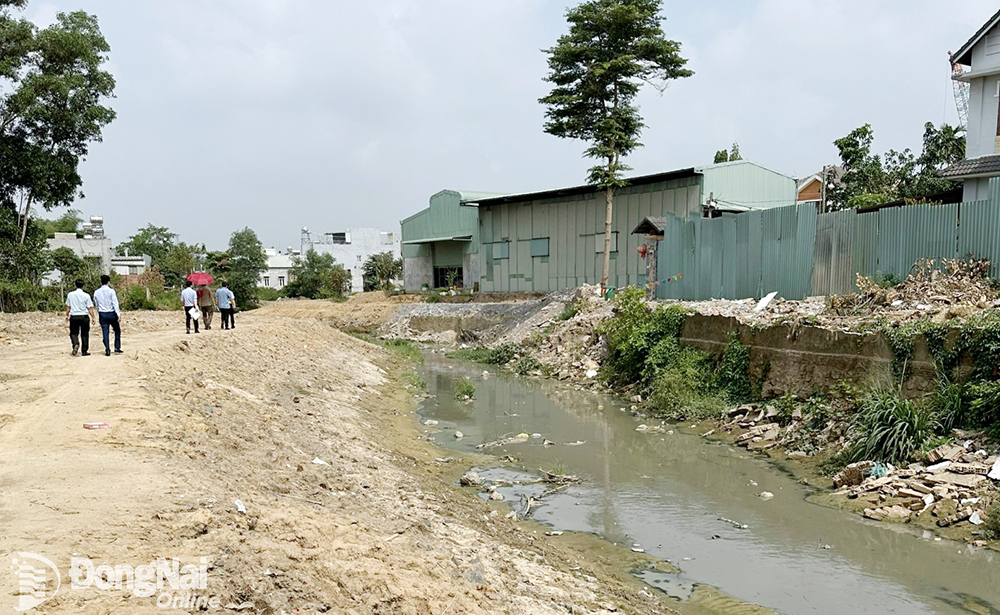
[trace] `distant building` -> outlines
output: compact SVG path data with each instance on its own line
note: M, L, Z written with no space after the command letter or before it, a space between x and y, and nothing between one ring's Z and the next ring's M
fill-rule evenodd
M827 191L824 187L824 179L827 190L832 183L840 185L844 170L841 166L834 165L825 167L821 170L804 178L797 180L797 194L796 201L799 205L810 203L815 205L820 213L826 212L826 203L830 202Z
M387 251L392 253L396 259L401 255L399 231L385 231L375 228L350 228L343 232L316 234L310 233L307 228L303 228L302 233L301 251L304 256L310 249L320 254L331 254L337 262L350 272L352 279L352 292L360 292L364 291L363 264L370 256Z
M964 180L963 201L969 202L988 199L989 178L1000 176L1000 97L1000 12L996 12L952 57L953 79L958 82L968 83L968 123L966 135L966 159L952 165L941 173L944 178ZM965 102L961 95L960 106Z
M113 252L111 240L104 235L103 218L93 215L88 223L83 223L83 237L78 237L77 233L56 233L47 242L49 250L55 250L61 248L69 248L76 256L92 263L104 274L109 274L112 270L112 262ZM46 280L50 282L58 281L60 277L59 271L46 275Z
M151 268L151 256L144 254L137 256L111 256L111 269L116 273L123 276L132 275L139 275Z
M258 287L274 288L280 290L290 282L290 271L294 264L294 260L299 254L295 251L290 251L290 253L282 254L276 250L268 248L264 250L267 260L268 269L261 273L258 283Z

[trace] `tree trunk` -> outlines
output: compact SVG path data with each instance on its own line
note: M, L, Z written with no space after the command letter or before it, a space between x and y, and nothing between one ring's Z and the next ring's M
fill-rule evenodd
M610 255L612 226L613 204L614 187L609 185L606 189L606 218L604 240L603 269L601 282L602 296L608 286L610 270Z
M23 244L26 237L26 233L30 215L30 210L33 198L29 194L24 212L23 218L21 222L21 230L19 244Z

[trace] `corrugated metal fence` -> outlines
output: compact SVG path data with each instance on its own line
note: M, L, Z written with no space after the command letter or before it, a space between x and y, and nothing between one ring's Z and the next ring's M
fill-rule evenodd
M848 210L818 215L813 206L795 206L711 219L683 219L668 217L664 238L657 247L657 298L693 300L758 297L774 290L784 298L797 299L812 295L854 293L856 273L873 276L879 273L905 277L919 258L966 258L972 256L991 259L991 277L1000 277L1000 180L991 180L991 200L944 205L911 205L864 213Z

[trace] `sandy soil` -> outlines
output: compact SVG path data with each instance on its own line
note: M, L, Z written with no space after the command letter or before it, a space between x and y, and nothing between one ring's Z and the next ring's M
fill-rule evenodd
M504 518L505 512L454 486L454 480L474 459L439 462L443 452L417 437L412 400L394 378L408 367L388 351L338 332L323 321L351 304L283 302L238 317L236 330L184 335L179 312L125 315L124 355L105 357L99 350L90 357L69 357L65 326L59 315L0 315L0 551L9 563L22 551L50 558L62 572L62 588L32 613L132 613L195 612L193 608L156 608L157 597L138 597L126 590L70 589L67 574L71 557L86 557L98 564L139 566L165 556L192 565L207 556L207 587L193 594L218 597L224 611L255 613L597 613L613 611L633 613L716 612L713 601L672 606L628 579L622 566L642 562L586 536L564 541L545 537L539 528ZM0 574L0 610L17 603L16 576ZM111 429L84 430L84 422L107 422Z
M419 295L399 295L387 298L382 291L355 294L343 302L323 300L300 300L294 299L269 302L258 311L263 314L299 318L313 318L326 320L341 330L370 333L393 316L402 304L423 302L425 298Z

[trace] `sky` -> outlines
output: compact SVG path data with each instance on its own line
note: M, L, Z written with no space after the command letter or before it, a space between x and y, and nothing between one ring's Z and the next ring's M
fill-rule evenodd
M74 205L84 216L103 215L107 234L117 245L148 223L167 227L184 241L224 250L231 232L250 226L268 248L299 247L302 227L321 233L366 226L397 230L400 220L427 207L429 196L443 189L520 193L583 184L592 162L582 157L585 143L548 136L542 129L544 109L536 100L549 92L545 50L565 31L566 0L32 0L22 14L42 25L52 22L58 11L83 10L97 16L112 50L106 67L117 79L116 96L110 103L118 115L81 165L85 197ZM947 60L998 8L989 0L724 0L699 2L663 0L664 34L677 41L695 76L672 82L662 94L650 89L640 94L644 146L627 159L636 176L711 163L715 152L738 141L743 157L796 178L838 161L833 141L867 122L875 129L875 151L920 147L924 122L957 122Z

